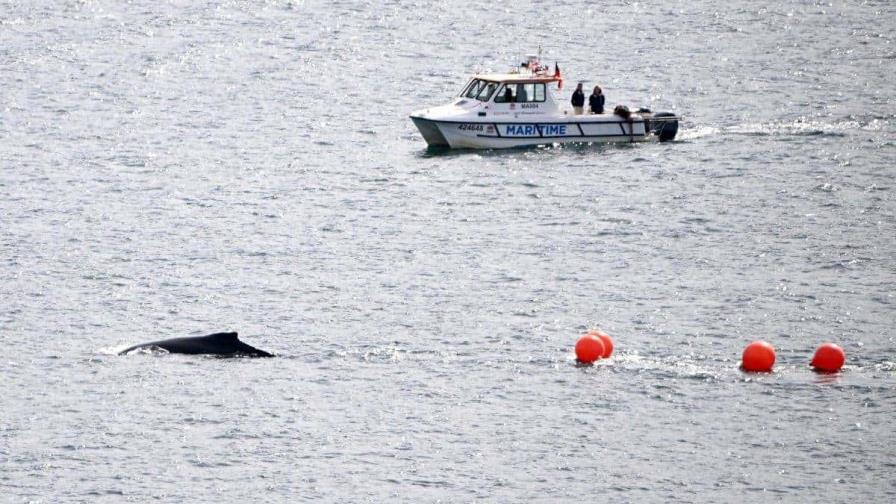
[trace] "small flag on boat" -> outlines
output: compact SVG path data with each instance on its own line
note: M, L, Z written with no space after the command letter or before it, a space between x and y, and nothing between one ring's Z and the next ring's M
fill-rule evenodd
M562 89L563 80L561 75L561 71L560 70L557 62L555 62L555 70L554 77L559 79L558 82L558 89Z

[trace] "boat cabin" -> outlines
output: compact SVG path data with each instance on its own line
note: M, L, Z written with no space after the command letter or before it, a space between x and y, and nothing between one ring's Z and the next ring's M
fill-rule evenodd
M556 113L558 109L557 102L553 92L553 82L559 82L559 77L549 76L514 74L481 74L473 77L463 88L457 97L464 103L468 100L477 100L485 105L483 108L490 111L495 115L516 114L523 112L543 114L544 113Z

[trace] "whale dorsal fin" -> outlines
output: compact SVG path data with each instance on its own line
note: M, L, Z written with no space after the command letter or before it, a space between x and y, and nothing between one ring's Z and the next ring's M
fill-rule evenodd
M222 333L217 333L206 336L207 338L222 342L238 342L238 332L224 332Z

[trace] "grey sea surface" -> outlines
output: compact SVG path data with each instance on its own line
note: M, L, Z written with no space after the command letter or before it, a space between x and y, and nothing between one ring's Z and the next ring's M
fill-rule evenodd
M896 4L889 1L671 2L159 2L83 1L0 2L0 500L4 502L820 502L896 502L896 180ZM564 104L578 80L602 86L609 102L676 112L685 118L675 143L566 146L503 151L429 151L406 115L416 109L448 102L475 70L506 70L539 47L565 76ZM275 359L223 359L115 351L143 341L237 330L244 342L277 354ZM572 348L580 335L598 326L616 339L614 357L589 367L576 365ZM749 376L738 369L741 350L753 339L769 340L778 351L775 372ZM848 355L840 374L816 375L807 365L815 348L824 341L838 342Z

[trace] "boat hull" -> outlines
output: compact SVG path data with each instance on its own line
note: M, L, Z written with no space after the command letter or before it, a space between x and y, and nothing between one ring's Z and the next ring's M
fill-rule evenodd
M497 149L554 144L577 143L630 143L657 139L651 132L649 123L641 118L634 118L630 121L616 116L587 116L593 120L573 121L504 122L476 122L432 119L411 115L412 120L430 147L441 147L482 149Z

